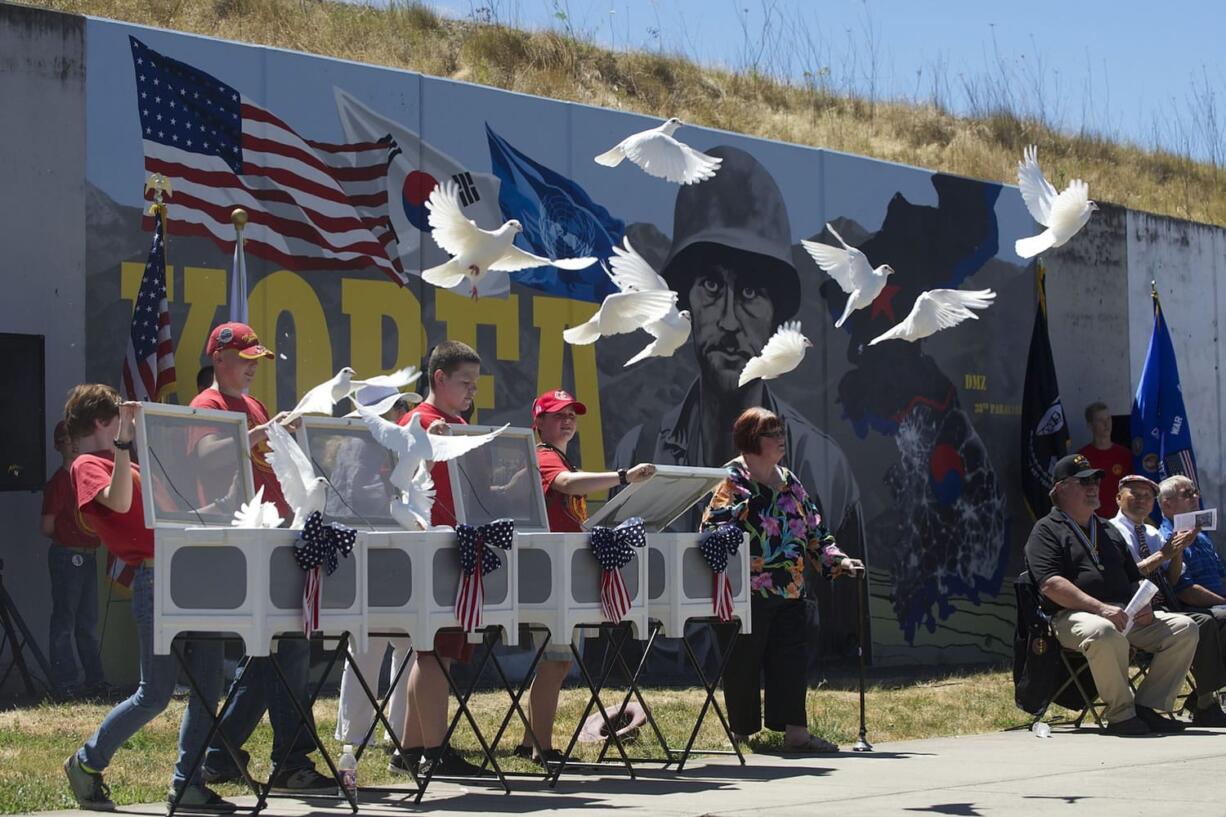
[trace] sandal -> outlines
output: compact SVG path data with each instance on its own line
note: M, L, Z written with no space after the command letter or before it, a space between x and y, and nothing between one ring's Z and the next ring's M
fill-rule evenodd
M805 742L796 744L784 742L779 751L789 754L818 754L835 753L840 750L837 745L817 736L810 734Z

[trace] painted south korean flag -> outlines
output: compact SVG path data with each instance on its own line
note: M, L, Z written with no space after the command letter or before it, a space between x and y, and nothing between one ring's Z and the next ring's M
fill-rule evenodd
M357 141L376 140L389 134L396 144L389 157L387 181L389 219L396 233L399 255L406 273L420 275L421 270L446 262L449 256L424 234L430 232L425 202L438 183L451 179L458 185L463 214L485 229L495 229L504 222L498 204L500 180L491 174L470 171L454 159L423 141L417 132L372 110L343 89L333 87L339 118L347 139ZM481 296L501 296L509 293L509 279L506 273L492 271L480 277L477 293ZM452 290L467 297L471 291L471 282L464 282Z

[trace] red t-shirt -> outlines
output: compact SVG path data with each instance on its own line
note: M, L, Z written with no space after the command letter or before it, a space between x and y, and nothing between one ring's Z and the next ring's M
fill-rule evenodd
M53 475L46 485L43 492L42 516L54 516L54 541L62 546L96 548L100 543L96 533L85 520L77 504L69 471L61 467Z
M270 417L266 408L259 400L245 394L240 397L224 395L213 386L199 394L191 401L190 406L200 408L214 409L247 414L249 429L267 423ZM255 489L264 488L263 501L276 503L279 514L284 518L292 518L292 511L285 499L280 485L271 466L265 457L270 450L266 438L253 446L251 454Z
M435 498L431 514L431 524L455 526L457 522L455 515L454 501L446 462L439 462L432 465L431 474L435 489ZM462 417L447 415L430 403L421 403L397 422L403 427L413 418L417 418L423 427L428 429L435 421L440 419L449 424L456 425L467 424Z
M1113 444L1106 450L1096 449L1091 442L1078 451L1090 461L1092 467L1102 469L1104 473L1100 487L1100 507L1096 513L1103 518L1113 518L1118 512L1116 498L1120 479L1132 472L1132 455L1128 449L1118 444Z
M574 532L584 532L581 523L587 519L586 500L582 495L568 495L552 489L552 485L557 476L564 472L575 470L570 464L563 453L556 448L545 444L539 444L536 450L542 485L544 491L549 527L550 531L555 533Z
M111 553L128 564L135 564L154 556L154 532L145 526L139 471L137 464L131 464L133 485L131 505L126 513L116 513L94 499L109 484L115 467L113 452L106 451L79 455L71 465L70 476L78 507L86 523L95 531Z

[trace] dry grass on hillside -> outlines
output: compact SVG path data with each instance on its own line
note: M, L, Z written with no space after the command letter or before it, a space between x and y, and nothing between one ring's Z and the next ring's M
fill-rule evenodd
M957 118L934 105L918 106L838 96L819 85L801 89L763 76L701 67L684 59L646 52L614 52L553 32L531 33L502 26L445 19L418 4L393 0L387 9L322 0L44 0L39 6L396 67L533 94L662 116L672 114L692 123L801 144L823 147L985 179L1014 183L1016 163L1025 144L1039 143L1044 167L1058 188L1071 177L1085 177L1096 200L1226 226L1226 179L1218 168L1169 153L1145 151L1096 137L1055 134L1040 122L1007 111L981 118Z

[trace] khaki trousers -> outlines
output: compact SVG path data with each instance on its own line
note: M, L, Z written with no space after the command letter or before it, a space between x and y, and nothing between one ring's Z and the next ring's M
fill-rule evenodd
M1153 621L1145 627L1134 627L1126 638L1107 619L1091 613L1063 610L1053 616L1053 627L1060 643L1066 648L1079 650L1085 655L1100 696L1106 707L1105 719L1112 724L1135 717L1135 706L1140 705L1159 711L1170 711L1196 651L1198 640L1198 625L1186 615L1155 611ZM1148 674L1134 695L1128 683L1129 644L1154 655Z

